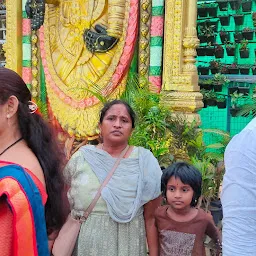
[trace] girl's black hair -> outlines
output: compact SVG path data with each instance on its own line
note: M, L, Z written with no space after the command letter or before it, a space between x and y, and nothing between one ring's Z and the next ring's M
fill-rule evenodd
M135 121L136 115L134 111L128 103L122 100L117 100L117 99L106 103L102 109L101 108L100 115L100 123L102 123L107 111L114 105L119 104L121 104L125 106L127 110L127 111L129 114L132 121L132 128L136 127L135 126Z
M33 152L37 158L42 168L44 175L48 197L45 207L45 213L47 229L48 234L50 234L54 231L60 229L64 222L62 193L64 188L64 183L62 175L63 160L61 152L50 128L48 124L43 120L41 116L35 113L31 115L29 107L29 102L31 99L31 94L22 78L15 72L6 68L0 68L0 106L6 103L10 96L15 95L19 101L18 111L17 111L19 127L22 136L28 146Z
M182 183L187 184L191 186L194 192L194 194L190 205L193 207L196 206L198 200L201 194L202 176L199 170L197 169L193 166L187 163L183 162L176 162L164 170L162 175L161 182L161 188L162 194L165 198L166 196L167 188L167 184L171 177L179 178L180 179Z

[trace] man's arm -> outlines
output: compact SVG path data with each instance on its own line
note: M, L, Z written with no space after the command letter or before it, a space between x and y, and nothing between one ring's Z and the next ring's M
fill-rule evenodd
M253 131L245 131L234 138L226 149L225 156L225 173L223 182L221 198L223 210L222 251L224 256L243 256L254 255L256 250L256 245L255 241L256 233L256 191L255 187L256 177L256 147L254 135Z

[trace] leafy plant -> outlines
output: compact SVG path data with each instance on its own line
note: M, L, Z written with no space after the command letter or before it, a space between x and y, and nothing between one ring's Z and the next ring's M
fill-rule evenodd
M197 154L191 157L191 163L198 169L199 169L202 175L202 196L199 203L199 207L202 204L207 211L209 206L210 201L218 199L220 187L224 172L224 166L223 161L225 148L231 139L231 137L229 133L222 130L216 129L202 129L202 133L205 137L206 134L212 138L215 138L215 142L211 144L202 146L202 150L199 158Z
M236 44L233 42L229 41L225 41L225 46L228 50L229 49L235 48Z
M227 99L223 96L219 96L216 100L218 102L225 102L226 100Z
M218 73L214 75L213 79L213 83L218 84L223 84L228 83L230 82L224 74Z
M191 156L199 154L200 150L198 149L202 149L203 145L202 134L196 122L194 121L191 123L186 120L186 116L180 115L178 116L171 116L168 120L168 128L171 132L173 136L173 140L171 146L170 144L171 153L172 151L174 161L182 160L189 161Z
M225 131L218 129L203 129L203 134L207 134L211 136L215 141L218 141L216 143L210 144L206 146L206 151L205 156L209 158L214 162L216 163L224 160L224 152L226 147L231 139L231 137L229 133ZM220 100L218 101L225 100L225 97L221 97L217 99Z
M215 52L220 51L224 50L223 49L223 46L219 44L216 44L215 47Z
M222 65L221 69L220 70L221 73L224 74L228 74L229 73L228 68L228 66L226 65Z
M212 196L214 192L214 178L215 168L213 164L211 162L209 158L203 158L201 159L195 156L194 156L192 157L191 158L191 163L201 172L202 178L202 196L199 198L198 207L201 207L203 203L203 205L206 210L210 207L209 206Z
M235 62L234 62L228 66L229 70L231 67L231 69L235 69L238 68L238 64Z
M252 65L248 64L240 64L239 63L238 68L243 69L247 69L251 68Z
M250 113L254 118L256 115L256 97L255 92L249 99L248 97L248 102L245 104L241 106L240 105L240 109L237 114L239 116L248 116Z
M217 98L217 94L212 90L211 90L207 92L206 92L204 96L205 99L216 99Z
M244 39L240 42L240 48L239 46L240 51L244 51L248 50L248 40Z
M170 145L172 141L172 135L167 127L167 119L171 114L170 110L161 105L160 100L160 95L150 91L150 83L145 84L143 88L140 87L137 75L131 73L127 83L126 90L120 99L126 100L132 107L136 113L137 117L136 126L132 135L130 139L130 144L137 146L142 146L152 151L152 152L159 162L160 166L166 167L170 164L172 160L172 156L170 153Z
M214 36L215 35L214 28L215 30L215 25L206 25L202 26L199 26L200 30L200 34L203 35L207 36L208 37Z
M231 106L232 108L236 108L239 107L239 100L243 98L244 96L244 94L240 93L239 94L236 90L233 94L230 94L231 98Z
M211 65L209 65L211 69L218 69L222 66L221 65L220 61L214 60L212 60L208 63Z
M246 28L243 28L242 32L253 32L254 30L253 29L249 27L244 27Z
M206 85L211 85L213 82L213 80L211 79L199 79L199 84Z

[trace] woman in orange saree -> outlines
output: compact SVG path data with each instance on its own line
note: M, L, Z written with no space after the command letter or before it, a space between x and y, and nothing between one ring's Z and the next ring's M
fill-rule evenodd
M62 164L60 152L49 126L36 111L38 107L31 100L31 95L26 85L19 75L13 71L6 68L0 68L0 228L1 232L0 243L0 256L48 256L50 247L48 241L52 239L62 225L64 220L63 211L63 202L62 198L63 186L61 171Z
M45 256L49 255L47 234L46 229L44 211L44 206L47 199L47 195L43 185L33 173L13 163L1 161L0 162L0 224L2 236L0 236L0 251L2 256L15 256L32 255Z

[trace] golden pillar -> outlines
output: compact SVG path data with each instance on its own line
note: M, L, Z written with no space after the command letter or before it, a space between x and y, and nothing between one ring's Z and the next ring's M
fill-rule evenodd
M177 113L181 112L186 115L189 120L193 120L195 119L199 122L200 118L196 111L203 107L202 96L199 91L197 69L195 65L196 48L198 47L199 43L196 30L197 10L197 0L169 0L165 2L165 34L164 43L163 76L162 99L163 103Z
M6 42L4 46L5 53L6 59L6 67L11 69L15 71L19 74L21 75L22 71L22 1L12 0L7 0L6 3Z

